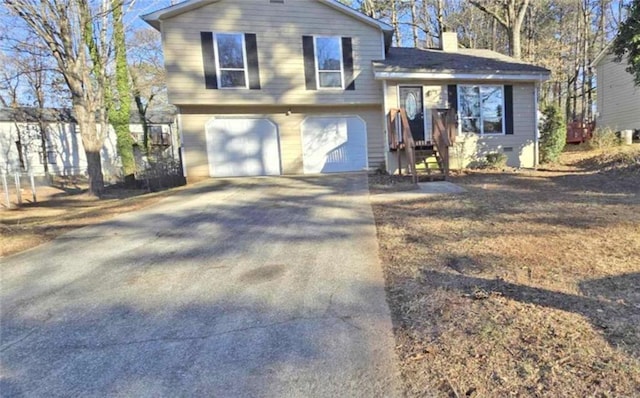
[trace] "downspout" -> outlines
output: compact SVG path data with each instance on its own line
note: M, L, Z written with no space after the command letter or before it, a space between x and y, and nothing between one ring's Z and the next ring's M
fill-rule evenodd
M535 124L534 129L535 133L534 140L534 169L537 169L539 164L539 139L540 135L539 128L539 109L538 98L539 82L536 82L534 86L534 118Z
M387 103L387 99L388 89L387 80L383 80L383 115L382 113L383 122L382 124L384 136L383 138L384 142L385 154L385 168L387 173L391 173L389 159L390 161L389 135L387 119L387 114L388 110Z
M187 168L186 159L184 151L183 124L182 126L181 108L177 106L177 127L179 139L179 152L180 160L182 164L183 172L183 176L187 179Z

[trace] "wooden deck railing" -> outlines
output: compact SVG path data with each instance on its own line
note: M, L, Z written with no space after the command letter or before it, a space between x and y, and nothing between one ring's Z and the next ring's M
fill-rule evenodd
M432 115L432 126L433 142L438 155L437 158L441 169L445 176L449 176L449 169L450 159L449 148L455 143L456 133L456 118L455 111L451 109L434 109Z
M593 137L593 133L595 129L595 122L590 122L575 121L567 123L567 134L566 143L581 143L589 140Z
M418 180L416 165L415 144L407 116L404 109L395 109L390 109L388 116L388 132L389 148L393 150L397 151L398 163L398 168L401 174L401 150L405 151L407 158L407 168L412 177L415 184ZM398 124L400 126L400 130L398 133Z

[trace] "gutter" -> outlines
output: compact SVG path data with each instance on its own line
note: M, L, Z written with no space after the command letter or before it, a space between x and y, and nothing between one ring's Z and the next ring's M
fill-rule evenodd
M487 73L467 73L445 72L402 72L374 71L375 80L394 80L411 79L434 80L482 80L505 81L526 81L543 82L549 79L550 74L546 73L528 73L510 74L497 72Z
M538 104L539 96L539 83L536 83L534 89L534 111L535 115L534 118L535 122L534 135L534 169L537 169L539 165L539 142L540 138L539 123L539 102Z

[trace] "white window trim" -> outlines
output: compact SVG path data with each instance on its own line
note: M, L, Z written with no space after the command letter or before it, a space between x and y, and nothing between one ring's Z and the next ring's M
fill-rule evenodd
M504 85L490 84L463 84L461 85L457 85L457 99L458 107L460 107L461 99L461 87L500 87L502 91L502 133L484 133L484 123L483 110L482 101L480 104L480 131L479 136L497 136L506 135L506 123L505 92ZM459 122L458 133L461 134L466 133L473 134L477 134L472 132L462 132L462 120L463 118L459 110L457 113L458 114ZM480 95L480 101L482 99Z
M243 89L249 89L249 82L246 47L245 34L238 32L220 32L213 35L214 50L216 61L216 74L218 89L228 90ZM217 38L219 34L234 35L240 35L242 39L243 55L243 60L244 68L222 68L220 64L220 56L218 46ZM229 87L222 87L221 76L221 71L243 71L245 79L245 86Z
M317 90L326 90L328 91L345 90L345 81L344 64L342 42L342 37L338 36L313 36L314 42L314 57L316 80L316 86ZM321 87L320 74L317 53L317 39L319 38L338 39L340 58L340 63L341 83L341 87ZM329 72L334 73L339 71L337 70L324 70L321 72Z

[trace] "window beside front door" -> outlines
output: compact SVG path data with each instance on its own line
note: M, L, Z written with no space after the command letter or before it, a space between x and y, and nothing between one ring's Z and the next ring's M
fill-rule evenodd
M458 107L460 118L460 129L462 133L473 133L481 135L501 134L505 134L505 105L504 86L476 85L458 85Z
M218 87L223 88L248 88L246 47L244 34L226 33L217 33L215 36L215 46L217 65Z
M333 88L340 89L344 88L344 73L342 43L340 37L315 37L315 56L318 88Z

